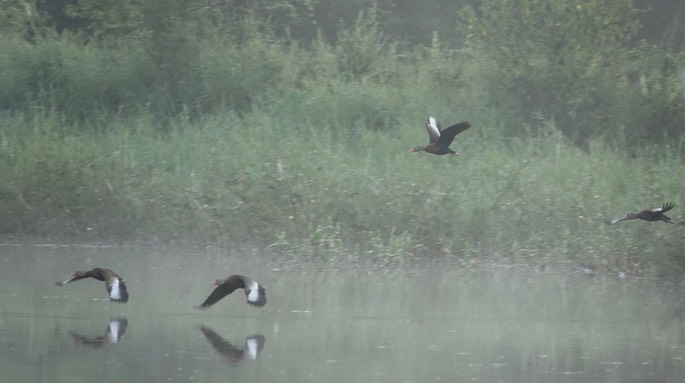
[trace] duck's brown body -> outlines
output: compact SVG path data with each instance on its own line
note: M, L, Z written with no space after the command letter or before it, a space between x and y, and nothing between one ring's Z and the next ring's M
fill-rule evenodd
M438 155L450 154L455 155L459 155L458 153L449 148L456 135L462 132L470 127L470 123L466 122L461 122L442 130L439 121L434 117L430 116L425 124L429 135L429 144L425 146L414 146L408 151L413 152L426 151L426 152Z
M671 203L664 203L662 207L655 208L651 209L647 209L640 211L636 213L627 213L624 217L613 220L607 223L611 224L615 224L626 220L639 219L647 221L663 221L669 223L675 223L672 219L664 214L666 212L670 210L675 206Z
M241 275L232 275L224 280L216 280L212 283L217 286L209 296L201 305L196 307L203 309L211 306L237 289L240 288L244 289L248 304L258 307L264 306L266 302L265 288L252 279Z
M87 271L75 271L70 278L61 282L55 282L59 286L64 286L69 283L78 280L86 278L93 278L100 281L104 281L106 283L106 287L110 300L121 303L127 302L129 297L126 285L123 279L116 273L110 269L100 268L94 268Z

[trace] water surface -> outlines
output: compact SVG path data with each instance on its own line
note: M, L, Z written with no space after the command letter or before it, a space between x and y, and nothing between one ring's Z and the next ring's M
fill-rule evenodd
M260 382L523 382L681 382L685 374L685 338L681 286L640 279L566 272L540 272L519 267L464 267L454 264L417 263L394 269L295 265L249 251L231 254L214 249L203 251L134 247L4 245L0 247L0 369L5 382L216 382L230 380ZM194 310L212 290L211 281L234 273L251 276L267 287L268 304L261 309L246 305L242 292L232 294L208 310ZM131 298L128 304L109 303L103 282L85 279L60 288L54 284L78 270L97 266L114 269L126 280Z

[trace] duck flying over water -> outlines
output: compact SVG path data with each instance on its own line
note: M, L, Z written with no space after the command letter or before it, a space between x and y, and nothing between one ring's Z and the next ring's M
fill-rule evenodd
M258 307L264 306L266 303L266 298L265 289L263 286L252 279L241 275L232 275L224 280L216 280L212 283L217 286L209 296L201 305L196 307L202 309L208 308L237 289L240 288L244 289L248 304Z
M449 147L456 135L471 127L469 122L461 122L442 130L439 122L435 117L429 116L426 125L429 136L429 144L425 146L415 146L410 149L409 152L413 152L426 151L426 152L438 155L450 154L455 155L459 155L458 153L453 151Z
M110 300L116 302L123 303L127 302L129 297L126 285L123 279L118 274L111 270L103 268L94 268L88 271L75 271L70 278L62 282L55 282L59 286L64 286L69 283L78 280L86 278L93 278L100 281L104 281L106 283L106 287Z
M635 219L639 219L647 221L663 221L667 223L675 223L672 219L664 214L666 212L670 210L674 207L674 203L667 203L662 204L664 206L651 209L647 209L634 213L627 213L624 217L615 219L606 223L611 224L616 224L622 221Z

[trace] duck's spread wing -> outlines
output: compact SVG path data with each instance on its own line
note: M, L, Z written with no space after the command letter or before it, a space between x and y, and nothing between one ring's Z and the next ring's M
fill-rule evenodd
M662 207L657 208L650 210L654 213L664 213L672 209L673 209L674 205L673 203L667 203L664 203Z
M222 284L217 286L213 291L201 305L197 307L202 309L207 308L211 306L220 300L234 291L237 287L232 285Z
M252 281L250 285L246 285L245 290L247 298L247 303L254 306L259 307L266 305L266 296L264 287L256 282Z
M245 351L247 351L249 359L256 359L259 354L263 351L265 341L265 337L261 335L252 335L247 337L245 343Z
M120 338L124 336L128 323L127 319L122 318L120 319L115 319L111 320L106 330L106 336L109 343L117 343Z
M203 326L201 330L207 340L210 344L215 350L223 355L236 360L242 358L244 352L243 349L234 346L228 341L223 338L210 328Z
M123 303L127 302L129 297L126 286L125 282L121 279L116 277L107 282L106 286L109 294L110 300L117 302Z
M76 333L70 331L69 334L73 342L73 343L86 346L101 347L105 345L106 340L106 336L87 336Z
M447 147L451 144L454 139L456 135L470 128L470 123L466 122L461 122L456 124L449 127L442 131L440 137L438 141L438 146L443 147Z
M429 143L432 144L437 143L441 136L440 125L436 118L431 116L428 119L426 123L426 128L428 132L429 136Z

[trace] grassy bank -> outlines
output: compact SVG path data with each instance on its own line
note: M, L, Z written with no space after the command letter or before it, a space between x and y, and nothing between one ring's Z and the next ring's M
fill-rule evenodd
M428 46L393 41L381 31L376 7L363 11L354 24L340 27L334 42L322 36L303 41L270 32L270 25L249 18L237 23L212 18L214 4L170 17L149 9L131 13L130 27L96 34L41 29L38 34L6 33L0 36L2 84L0 106L0 232L71 238L267 245L278 252L305 257L328 258L356 254L383 262L401 262L409 256L430 257L525 259L539 264L566 261L613 270L683 272L685 243L682 226L640 222L608 226L603 221L634 210L675 202L674 219L682 218L685 135L681 134L685 113L681 76L685 55L633 40L639 26L632 1L622 0L619 8L594 0L573 7L561 0L547 0L548 7L528 1L524 22L503 3L458 10L461 48L447 48L436 33ZM455 147L461 158L406 153L410 146L427 142L424 121L428 115L435 115L446 125L468 119L474 127L457 137ZM618 28L605 28L604 19L617 19ZM562 33L538 33L541 25ZM601 49L597 49L597 31L601 31Z
M592 142L587 151L572 146L550 123L547 134L528 137L508 137L494 134L496 128L475 123L473 128L458 137L454 146L461 154L460 158L406 152L410 145L426 141L423 119L399 119L392 134L362 129L340 132L306 121L280 118L265 111L240 117L227 113L208 118L193 126L180 124L162 135L145 118L114 122L107 133L75 135L65 132L57 118L16 119L7 124L15 128L3 131L2 199L0 208L5 212L2 231L94 239L185 241L196 243L269 243L278 251L305 257L331 257L356 254L385 261L400 261L408 255L469 258L478 257L537 259L541 262L571 261L618 270L682 269L685 238L682 226L629 221L615 227L604 224L605 220L668 200L676 203L673 219L680 221L679 207L685 204L681 180L685 178L684 143L633 152L612 150L600 141ZM457 114L445 113L445 122L458 119Z

